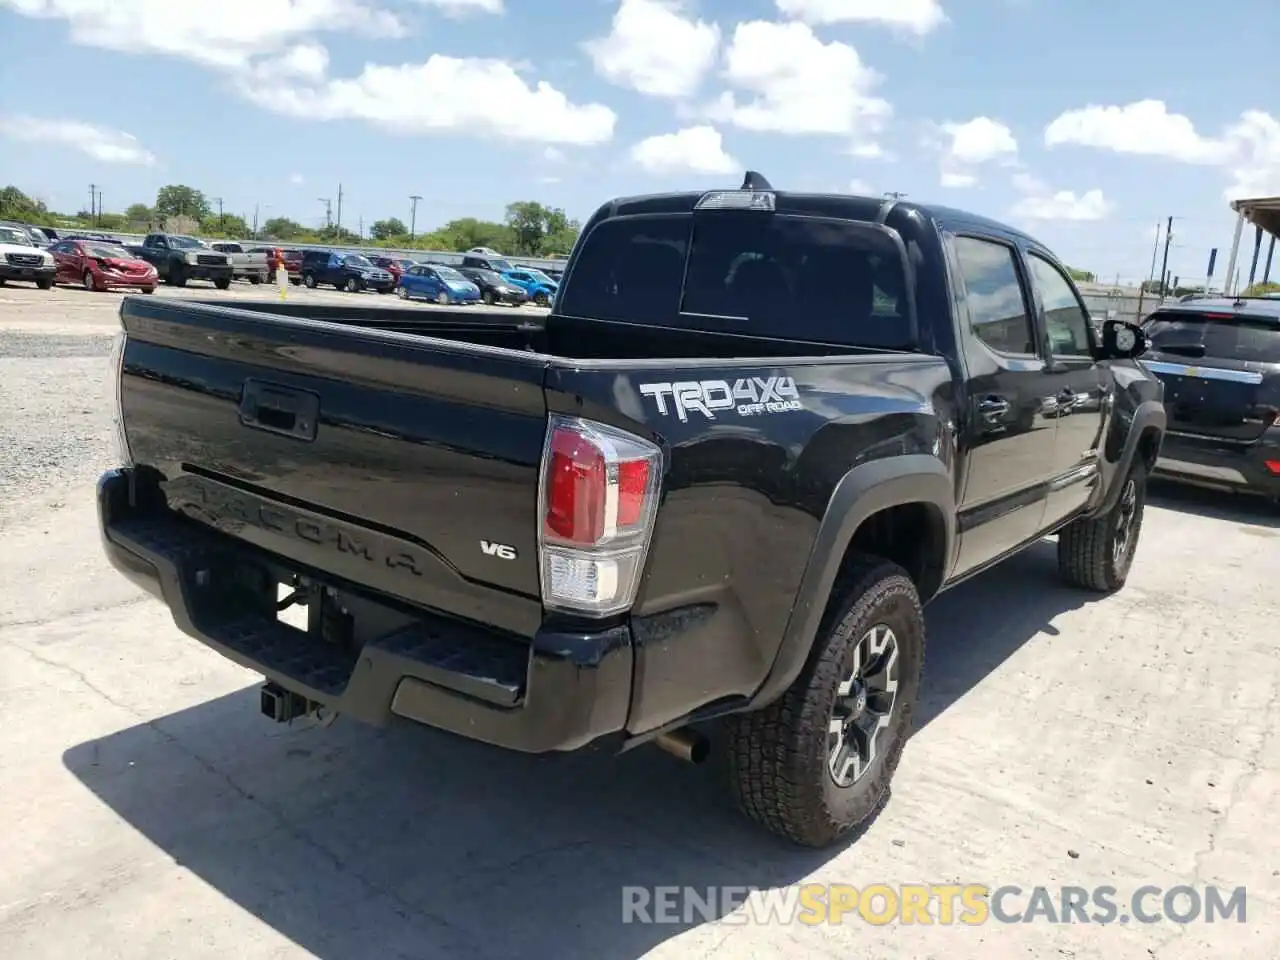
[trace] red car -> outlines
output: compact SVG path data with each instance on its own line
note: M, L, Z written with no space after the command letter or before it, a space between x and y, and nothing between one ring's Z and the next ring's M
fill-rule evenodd
M369 258L374 265L391 273L393 278L393 286L398 285L400 278L404 272L416 265L414 261L403 258L395 258L383 256L373 256Z
M155 267L131 253L121 246L104 240L68 239L53 244L48 251L54 256L56 265L55 284L81 284L86 290L102 291L119 287L139 288L145 293L153 293L159 281Z

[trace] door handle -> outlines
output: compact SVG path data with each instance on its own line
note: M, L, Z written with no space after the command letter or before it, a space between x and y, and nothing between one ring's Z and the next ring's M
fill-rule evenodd
M1006 417L1010 409L1009 402L999 397L986 397L979 402L978 409L981 416L987 423L997 423Z

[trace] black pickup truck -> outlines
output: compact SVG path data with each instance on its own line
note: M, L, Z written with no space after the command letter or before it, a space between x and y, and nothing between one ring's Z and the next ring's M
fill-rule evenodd
M740 189L616 199L592 215L567 265L561 296L547 318L446 311L124 299L117 362L121 463L99 480L98 503L104 548L116 568L165 601L182 631L265 676L261 708L277 721L327 710L379 725L397 716L523 752L569 751L597 741L623 750L649 741L697 762L709 749L702 721L725 718L732 788L746 814L799 844L824 845L848 833L880 804L907 738L926 646L922 602L1055 532L1062 576L1085 590L1111 592L1125 584L1142 524L1145 484L1166 428L1161 385L1132 360L1146 345L1139 328L1109 320L1098 343L1076 289L1053 254L1022 232L958 211L869 198L777 192L751 174ZM307 630L281 622L290 604L305 604Z
M197 238L173 234L148 234L141 245L127 247L129 251L155 266L159 277L167 284L182 287L191 279L209 280L219 289L228 289L233 279L234 265L230 255L213 249Z

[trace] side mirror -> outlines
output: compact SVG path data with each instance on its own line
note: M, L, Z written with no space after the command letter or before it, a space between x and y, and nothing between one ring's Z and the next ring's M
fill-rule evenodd
M1117 319L1105 320L1102 326L1102 336L1101 359L1131 359L1139 357L1148 350L1149 340L1139 325Z

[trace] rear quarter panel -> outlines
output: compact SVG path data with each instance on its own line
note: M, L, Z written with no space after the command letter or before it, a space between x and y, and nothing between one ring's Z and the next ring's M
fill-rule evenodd
M666 459L663 497L632 622L636 640L636 676L629 730L639 734L681 717L691 706L752 695L774 663L820 524L836 484L854 467L879 458L911 453L949 456L952 376L944 360L927 356L882 356L788 360L779 365L766 360L679 361L593 368L586 360L576 369L550 368L546 395L549 410L601 420L649 437L662 447ZM800 408L740 414L736 408L679 416L670 401L664 414L643 387L675 381L747 381L759 393L780 378L793 379Z

